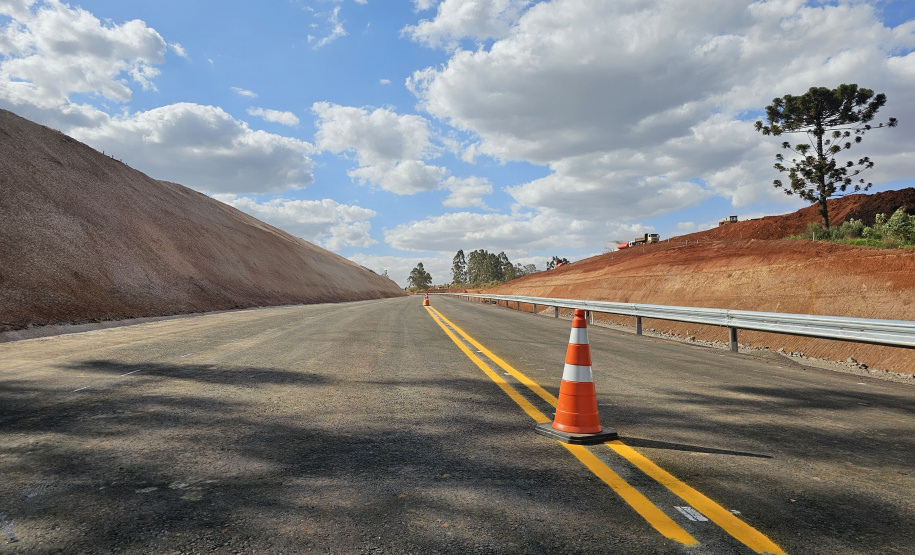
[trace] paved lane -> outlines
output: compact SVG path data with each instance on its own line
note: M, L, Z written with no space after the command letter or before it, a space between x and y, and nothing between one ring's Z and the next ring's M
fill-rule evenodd
M593 367L602 422L619 430L623 440L681 480L739 515L790 553L909 553L915 542L915 398L915 387L803 367L780 358L756 358L634 335L592 326L590 332ZM433 301L446 317L467 331L476 329L480 342L557 396L569 322L491 306L435 297Z
M603 445L591 449L598 457L700 542L692 548L662 535L558 443L532 433L533 421L452 342L415 297L362 303L273 308L217 314L0 345L0 551L16 553L72 552L481 553L753 553L711 523L691 520L673 507L687 504ZM619 430L625 442L764 533L789 553L900 552L912 544L913 391L904 386L810 371L592 328L591 343L602 419ZM508 362L557 395L570 323L437 297L435 308Z

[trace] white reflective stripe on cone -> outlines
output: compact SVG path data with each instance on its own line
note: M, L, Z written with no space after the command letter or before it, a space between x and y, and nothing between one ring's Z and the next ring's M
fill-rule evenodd
M589 344L588 336L588 332L587 328L571 328L569 343L582 345L583 344Z
M573 365L566 363L564 369L562 380L574 382L593 382L593 378L591 366L583 366Z

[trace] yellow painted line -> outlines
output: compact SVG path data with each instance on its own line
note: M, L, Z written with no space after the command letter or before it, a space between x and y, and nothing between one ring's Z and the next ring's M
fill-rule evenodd
M609 486L656 529L666 537L687 545L697 545L698 541L666 515L661 510L583 446L566 444L561 442L559 443L568 450L596 475Z
M733 537L757 553L784 554L782 549L760 532L737 517L704 495L681 481L635 450L618 440L614 440L604 443L638 468L703 514ZM534 382L487 350L433 308L427 306L432 310L469 342L526 385ZM555 408L557 404L557 399L538 385L532 390Z
M627 502L632 508L665 537L687 545L695 545L699 542L635 489L584 447L576 445L561 444L567 449L583 464ZM550 419L535 407L500 376L494 372L474 353L470 351L438 317L445 320L441 314L430 306L426 306L427 310L433 315L433 319L463 352L472 361L531 417L538 423L550 422ZM479 348L478 344L472 343Z
M666 487L735 538L748 547L758 553L783 554L783 550L764 535L701 493L687 485L632 448L617 440L605 442L612 449L655 480Z
M550 422L549 418L541 412L522 396L503 379L494 372L478 357L473 353L441 322L437 319L433 317L433 319L465 354L469 358L491 379L530 416L539 423ZM427 306L427 309L434 310Z
M486 348L442 315L441 313L430 306L429 308L440 318L465 339L504 370L514 377L536 394L549 403L555 408L558 403L558 399L525 375L508 364Z

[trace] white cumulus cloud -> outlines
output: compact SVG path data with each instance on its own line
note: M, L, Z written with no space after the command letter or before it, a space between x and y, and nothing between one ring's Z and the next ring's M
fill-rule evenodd
M446 64L416 71L407 82L424 111L477 138L466 149L465 161L481 155L550 166L552 175L510 188L509 192L522 206L594 222L609 217L623 222L661 215L715 196L727 196L736 207L759 201L789 200L770 185L777 176L772 167L779 143L754 131L751 118L776 96L805 93L809 87L856 83L887 94L889 101L882 112L900 118L915 102L915 25L911 21L896 28L885 27L873 3L727 0L635 0L624 2L594 2L583 0L555 0L531 5L504 36L487 48L455 51ZM903 179L915 173L915 126L870 133L865 141L877 166L871 179ZM448 1L439 4L440 15Z
M313 146L300 140L250 129L244 122L238 121L219 108L187 103L180 103L121 117L106 118L96 127L72 129L71 133L78 139L107 152L156 178L177 182L206 192L261 193L303 187L313 182L311 155L314 151Z
M478 41L505 36L524 10L530 5L530 0L445 0L438 5L437 14L432 20L422 20L418 24L406 26L401 32L416 41L431 47L444 47L455 49L461 39L468 38Z
M256 98L258 95L254 92L238 87L233 86L231 89L232 91L241 96L248 98Z
M250 107L247 111L248 114L253 116L262 118L266 121L293 127L298 125L300 121L298 117L292 112Z
M255 198L230 194L218 194L213 197L252 216L311 242L332 250L339 250L347 246L368 247L377 242L370 237L371 224L369 220L377 215L373 210L357 206L342 204L330 199L316 200L293 200L281 198L259 203Z
M395 248L408 251L434 251L443 253L483 249L493 252L505 251L511 259L528 256L531 251L585 249L597 242L601 244L609 238L634 236L646 228L636 225L624 225L615 223L582 219L571 219L554 212L543 211L538 213L486 214L463 212L445 214L403 224L385 232L385 242Z
M493 188L488 179L479 177L459 178L452 176L443 181L443 185L450 190L450 193L443 203L445 206L457 208L475 207L487 209L488 208L483 200L484 196L493 194Z
M111 100L121 102L129 101L133 95L127 83L131 81L145 89L154 89L153 80L160 72L154 65L163 63L167 47L165 40L142 21L132 20L119 25L102 22L87 11L53 0L35 2L0 2L0 14L10 18L0 33L0 99L8 106L34 106L41 109L54 109L68 104L70 95L76 93L96 94Z
M336 6L332 11L327 14L314 14L317 16L326 16L330 30L328 34L322 38L318 39L317 37L310 35L308 37L309 42L316 41L313 47L315 49L321 48L339 38L347 35L345 28L339 18L340 6Z
M344 106L323 102L313 104L313 112L318 116L315 140L317 148L337 154L354 153L359 166L348 173L362 183L372 183L385 190L399 194L411 194L437 188L445 173L445 168L427 164L424 160L438 155L438 149L432 141L432 133L426 119L415 115L401 115L383 108L370 109Z
M175 43L168 45L158 32L137 19L123 23L102 22L89 12L54 0L24 1L0 3L0 15L9 18L0 34L0 107L10 109L30 119L53 126L153 176L210 192L249 192L256 193L304 187L312 182L310 154L315 150L305 141L253 130L219 108L188 103L173 104L134 114L125 108L115 117L90 104L73 102L70 95L81 94L124 103L132 99L132 86L151 90L168 47L180 55L184 50ZM287 115L265 111L264 117L277 117L291 122ZM252 92L233 87L238 94L253 96Z
M185 49L178 43L169 43L169 48L173 51L179 56L189 60L190 58Z

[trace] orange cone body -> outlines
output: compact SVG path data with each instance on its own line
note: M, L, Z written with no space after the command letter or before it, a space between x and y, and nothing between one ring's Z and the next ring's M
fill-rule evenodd
M584 309L575 309L555 418L552 425L554 429L569 433L580 434L600 433L602 429L600 422L591 366L591 358Z
M430 306L429 298L428 294L425 294L424 299L423 306Z

